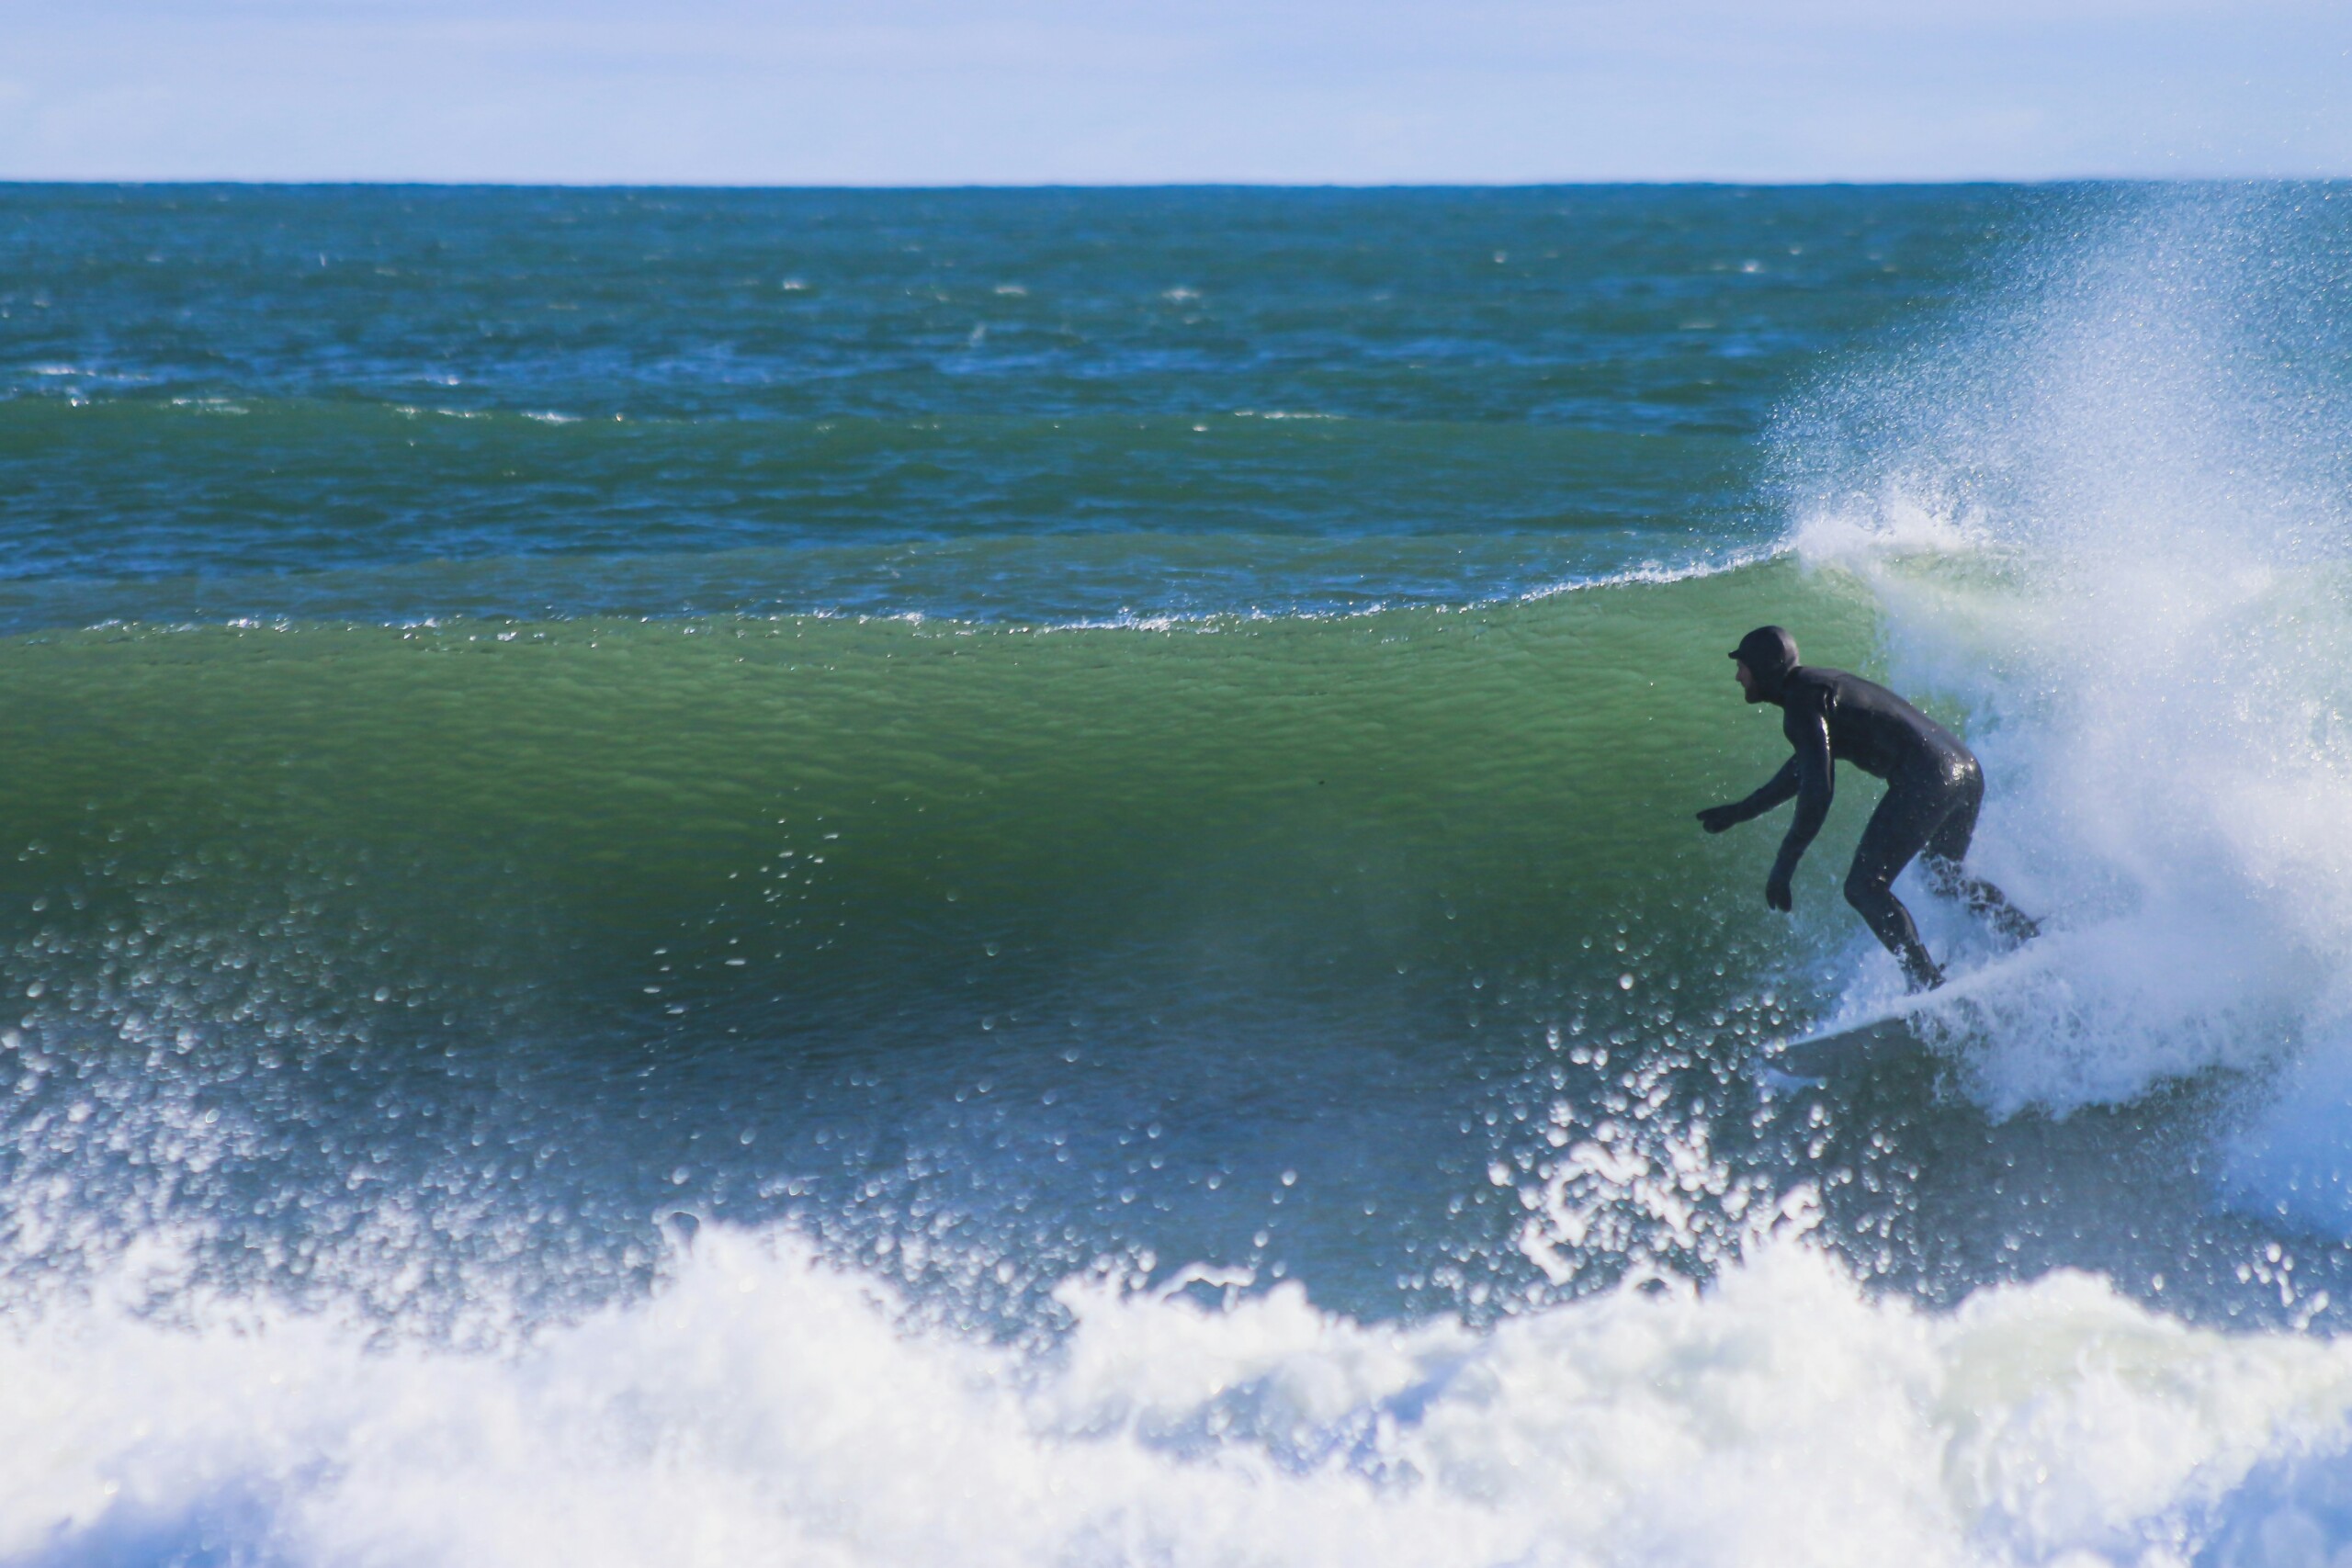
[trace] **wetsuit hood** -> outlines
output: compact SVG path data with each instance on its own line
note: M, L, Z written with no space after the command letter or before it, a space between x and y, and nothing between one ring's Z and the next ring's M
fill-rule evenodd
M1760 694L1775 701L1786 678L1798 665L1798 650L1792 636L1778 626L1765 626L1749 632L1728 656L1747 665Z

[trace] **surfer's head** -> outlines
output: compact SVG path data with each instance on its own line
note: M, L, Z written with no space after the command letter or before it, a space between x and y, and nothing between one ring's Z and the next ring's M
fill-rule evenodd
M1788 632L1777 626L1765 626L1749 632L1729 656L1736 663L1736 675L1748 701L1755 703L1770 701L1777 695L1783 682L1798 662L1796 643Z

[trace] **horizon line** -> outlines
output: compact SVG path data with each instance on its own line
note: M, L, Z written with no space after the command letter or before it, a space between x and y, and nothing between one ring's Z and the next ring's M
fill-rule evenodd
M1897 178L1790 177L1786 178L1608 177L1530 180L1291 181L1229 179L1109 181L820 181L791 182L584 180L503 178L284 178L246 176L62 177L0 175L0 189L36 187L63 188L502 189L514 190L898 193L1239 191L1301 192L1527 191L1577 189L1713 189L1719 190L1909 189L2116 186L2323 186L2352 184L2352 173L2336 174L2086 174Z

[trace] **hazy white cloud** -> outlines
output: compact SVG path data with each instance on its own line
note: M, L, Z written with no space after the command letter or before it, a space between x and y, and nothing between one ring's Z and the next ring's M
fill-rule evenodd
M88 0L76 7L0 0L0 175L37 178L258 178L853 183L1914 178L2098 175L2352 173L2352 6L2273 0L1982 0L1967 4L1837 1L1531 0L1204 0L1183 7L1100 0L874 0L854 4L578 0Z

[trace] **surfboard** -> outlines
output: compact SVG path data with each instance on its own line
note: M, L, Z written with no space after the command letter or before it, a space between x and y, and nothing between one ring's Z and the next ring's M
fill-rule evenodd
M1908 995L1876 1011L1838 1021L1816 1032L1767 1047L1763 1063L1769 1073L1816 1084L1905 1063L1916 1065L1927 1060L1929 1047L1921 1025L1931 1017L1950 1024L1973 997L2046 964L2053 956L2053 938L2043 938L1951 977L1939 989Z
M1905 1012L1792 1042L1767 1055L1766 1066L1781 1076L1820 1084L1858 1073L1882 1069L1896 1062L1918 1062L1928 1050L1917 1029L1915 1017Z

